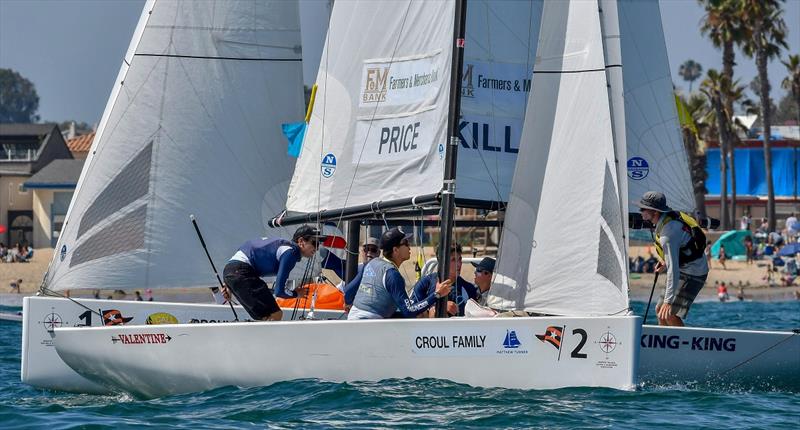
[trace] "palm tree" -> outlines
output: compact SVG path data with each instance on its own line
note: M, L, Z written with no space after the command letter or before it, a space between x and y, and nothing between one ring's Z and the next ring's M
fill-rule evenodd
M794 98L798 108L798 125L800 125L800 55L789 55L788 61L781 61L787 69L788 75L783 80L781 86L789 92L791 93Z
M689 59L682 64L679 69L679 75L686 81L690 82L689 93L693 92L692 91L692 86L693 82L699 78L702 74L702 65L698 63L691 59Z
M742 0L701 0L700 3L704 5L706 13L701 24L701 33L709 36L714 46L722 50L722 60L723 66L720 83L721 100L724 114L728 115L725 123L729 128L732 123L733 103L729 96L730 92L730 85L733 80L733 68L735 64L735 56L734 45L742 40L743 34L741 19ZM731 199L730 216L732 220L736 217L736 189L734 143L731 139L735 135L730 128L725 132L720 134L720 149L730 158L731 180ZM735 220L729 222L735 226Z
M729 156L730 160L731 180L731 221L732 225L736 226L735 212L736 214L736 181L735 158L735 148L741 144L741 140L736 132L736 128L746 133L748 129L734 118L734 112L731 107L731 111L726 111L726 115L730 120L731 133L730 136L732 145ZM730 87L726 98L731 102L731 106L735 103L747 109L751 109L753 103L746 95L747 86L736 80Z
M746 55L755 59L761 86L760 94L761 112L761 117L763 124L765 170L768 194L767 215L770 231L774 231L776 227L775 200L772 172L771 141L771 104L769 96L770 90L767 67L768 61L772 58L778 57L782 48L789 48L785 42L786 26L782 16L783 11L781 7L782 0L741 0L745 3L741 17L748 36L742 39L742 46Z
M724 231L730 229L731 223L728 210L727 187L727 152L725 147L723 147L723 142L730 142L730 137L729 133L730 129L722 100L723 94L727 86L722 75L716 69L709 69L706 78L701 84L701 92L706 95L712 107L716 120L716 127L720 145L720 193L721 215L721 227Z
M781 61L787 67L788 75L782 80L782 87L791 93L797 106L798 112L798 125L800 125L800 55L790 55L787 61ZM797 197L797 190L798 186L797 182L797 174L795 173L794 184L794 190L795 200ZM797 171L797 160L795 157L795 172ZM795 149L795 156L796 154L796 147Z
M709 106L705 96L697 94L689 95L689 99L676 93L676 100L685 148L688 156L696 207L698 212L703 216L707 216L705 205L705 195L707 191L705 184L707 178L705 146L704 137L709 127L708 125L713 119L713 112Z

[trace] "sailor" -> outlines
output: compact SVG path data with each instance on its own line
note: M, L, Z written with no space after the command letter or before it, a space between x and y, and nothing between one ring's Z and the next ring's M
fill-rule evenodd
M373 259L379 257L380 253L379 248L379 241L373 237L369 237L362 246L363 259L363 263L359 264L356 276L348 283L343 288L345 304L345 311L349 311L354 300L363 276L363 269L366 264Z
M460 244L456 244L451 247L451 254L449 270L449 279L451 283L455 285L448 296L447 313L452 316L458 315L463 316L466 303L469 299L477 300L479 296L478 290L475 285L467 281L460 276L462 265L462 248ZM414 298L419 299L427 296L436 288L437 278L437 274L433 273L422 278L415 287L414 292Z
M245 242L231 258L224 269L223 274L225 284L253 319L275 321L282 320L282 313L272 293L261 277L268 276L276 276L274 287L275 296L285 298L302 297L308 292L306 287L297 288L292 292L287 291L286 284L289 274L301 257L311 257L316 252L321 235L318 229L305 225L297 229L291 241L280 238L266 238L256 239Z
M475 301L482 306L486 306L486 302L491 284L493 274L495 266L495 259L490 257L484 257L479 263L471 263L475 269L474 279L478 292L479 298Z
M704 253L706 242L705 236L695 219L683 212L673 211L667 204L663 193L650 191L644 194L641 200L637 205L641 208L642 218L654 225L654 244L660 260L655 267L655 272L667 271L666 290L656 306L656 311L660 325L682 326L691 305L705 283L709 269Z
M393 228L383 233L380 242L380 247L383 253L382 258L374 258L364 266L362 278L351 309L348 315L348 320L363 319L374 319L389 318L396 314L405 318L413 318L431 308L439 298L447 296L451 289L450 280L437 283L435 289L426 297L421 300L415 300L408 297L405 287L405 282L398 269L401 263L409 259L411 253L408 235L398 228Z

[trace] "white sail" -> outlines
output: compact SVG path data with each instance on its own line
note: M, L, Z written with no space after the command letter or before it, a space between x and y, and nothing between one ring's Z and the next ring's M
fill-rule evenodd
M457 159L458 165L456 198L489 201L508 201L531 81L531 72L535 59L542 2L526 0L500 1L469 1L467 9L466 42L461 95L461 120L459 130L462 140Z
M663 192L672 208L693 213L695 204L690 170L680 128L675 102L658 0L620 0L618 4L622 54L624 64L625 110L627 137L627 156L629 211L639 212L639 208L634 205L646 191L654 190Z
M241 243L257 234L274 235L278 231L266 232L266 220L283 208L292 166L279 125L303 117L299 15L296 1L249 0L234 2L157 1L147 3L125 59L84 168L46 279L48 288L59 290L75 288L110 289L209 286L214 280L188 215L196 215L214 261L225 262Z
M454 1L386 1L341 1L334 4L317 80L318 88L313 112L288 193L287 210L299 212L313 212L439 192L442 185L444 149L450 84L449 79L453 40L453 20L441 17L453 17Z
M569 2L546 2L543 10L533 85L525 120L521 146L505 223L498 264L489 299L491 307L564 315L607 315L625 311L628 307L627 261L622 208L627 206L627 196L621 194L615 159L619 152L614 145L599 8L598 1L573 1Z

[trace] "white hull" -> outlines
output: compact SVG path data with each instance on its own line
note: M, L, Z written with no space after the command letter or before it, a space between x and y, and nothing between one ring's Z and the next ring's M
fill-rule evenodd
M72 392L100 394L109 392L109 390L81 376L64 363L55 351L51 333L48 329L58 327L101 326L105 323L97 313L87 312L86 308L68 299L49 297L26 297L23 303L22 332L21 380L25 383L41 388ZM148 318L153 314L164 313L171 315L180 323L213 323L233 321L233 313L228 305L128 301L112 300L78 299L77 302L102 314L106 311L117 310L124 319L131 318L127 323L133 325L145 325ZM316 311L314 315L318 318L337 318L341 312L329 311ZM236 311L240 318L245 319L247 315L243 308L237 306ZM284 309L284 318L291 318L292 309Z
M265 386L281 381L309 378L331 381L375 381L392 378L440 378L475 386L538 389L585 386L633 389L637 383L638 345L641 317L542 317L503 319L435 319L265 322L213 324L80 328L64 327L55 329L55 345L59 356L78 373L96 382L144 397L203 391L224 386ZM553 326L565 327L560 348L537 338Z
M646 325L642 329L639 371L640 381L657 385L722 379L746 385L771 384L777 387L800 389L800 335L789 332L662 327ZM26 299L23 324L22 381L39 388L85 393L108 393L109 389L92 382L75 372L58 356L49 333L43 325L51 314L57 314L65 327L86 322L79 317L85 309L66 299L47 297L31 297ZM185 324L193 319L199 322L233 320L229 307L216 305L100 300L81 300L96 309L119 309L124 317L134 317L128 324L143 324L148 316L157 312L169 312ZM336 312L315 312L318 318L337 318ZM704 338L714 339L706 349ZM246 315L244 311L237 307L240 316ZM288 318L292 312L287 310L283 314ZM692 340L699 343L692 349ZM96 315L93 324L100 323Z
M642 328L640 366L639 371L642 382L655 384L694 383L721 383L752 387L800 389L800 332L757 331L680 327L663 327L646 325Z

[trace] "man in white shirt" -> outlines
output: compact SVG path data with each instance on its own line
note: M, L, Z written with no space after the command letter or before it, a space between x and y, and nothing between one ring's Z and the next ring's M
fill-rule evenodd
M704 253L706 242L704 234L696 221L686 213L674 211L667 205L666 198L662 192L646 192L638 205L641 209L643 219L654 225L654 244L660 259L655 268L658 273L666 269L667 277L664 295L660 299L656 308L659 325L682 326L691 305L705 283L709 269Z

